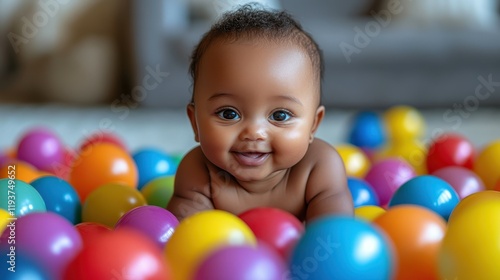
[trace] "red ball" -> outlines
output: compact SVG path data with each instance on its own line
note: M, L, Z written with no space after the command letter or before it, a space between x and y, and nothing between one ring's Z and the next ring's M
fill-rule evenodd
M171 279L170 266L163 256L160 249L147 237L134 230L125 229L121 229L104 233L90 244L86 244L79 253L66 268L64 280L92 279L98 280L102 279Z
M429 148L426 160L427 169L429 174L441 168L451 166L457 166L464 167L468 169L472 169L475 155L475 149L472 143L467 139L459 134L447 133L440 136L433 141L432 142Z
M240 214L239 216L251 229L259 241L263 242L275 250L287 261L293 249L298 241L304 233L304 224L297 218L293 215L283 210L275 208L259 207L261 208L254 208Z
M83 245L87 246L94 243L100 236L106 233L111 232L112 229L102 224L93 222L83 222L76 225L75 226L76 229L79 233L82 239Z

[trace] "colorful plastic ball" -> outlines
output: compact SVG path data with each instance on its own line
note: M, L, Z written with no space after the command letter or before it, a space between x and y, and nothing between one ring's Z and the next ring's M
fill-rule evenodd
M439 169L450 166L457 166L472 169L475 155L475 149L472 143L466 137L453 133L447 133L438 137L431 142L426 160L427 172L432 173Z
M387 211L383 208L379 206L373 205L363 205L365 206L360 206L355 208L354 211L355 217L358 218L362 219L366 221L371 222L376 218L382 214L386 212Z
M330 216L313 221L308 225L304 234L294 249L290 263L290 279L390 279L393 274L393 250L389 241L378 228L362 220L350 217L336 216Z
M21 137L17 149L17 158L20 160L25 161L31 164L37 169L50 172L53 168L53 164L61 162L63 156L64 148L60 139L50 130L43 128L37 128L29 131Z
M226 245L257 245L256 237L246 223L236 216L228 212L220 210L206 210L190 216L181 221L166 245L164 252L166 257L171 263L173 279L179 280L190 279L194 276L196 269L200 264L211 252L220 247Z
M16 159L16 157L13 157L10 155L8 150L3 150L5 151L0 151L0 166L2 166L7 163Z
M134 230L128 229L121 229L102 234L94 242L87 244L83 248L67 267L64 279L78 280L91 279L96 280L119 279L171 279L171 273L169 264L164 258L155 244L144 235Z
M500 178L500 139L488 144L481 150L474 163L473 171L480 176L487 189L494 189L496 183Z
M96 131L88 137L84 139L80 145L79 149L80 151L84 150L89 147L87 146L92 146L97 144L106 143L115 145L123 150L127 151L127 147L120 137L115 134L109 132L101 131Z
M171 176L175 174L177 167L177 165L172 157L161 151L156 149L149 148L145 148L139 150L133 154L133 158L137 166L139 175L139 179L138 186L139 190L143 188L143 186L153 179L164 176Z
M371 185L377 194L381 206L386 205L389 201L395 192L403 183L416 176L416 174L412 166L402 159L396 158L388 158L375 163L372 166L365 177L365 181Z
M394 194L390 201L389 206L390 207L397 205L406 204L419 205L433 211L442 217L446 220L450 217L449 216L460 200L458 195L451 185L444 180L432 175L422 175L413 178L404 183Z
M0 271L0 279L5 280L52 280L54 279L40 263L33 259L26 256L27 254L23 252L17 252L15 256L11 259L10 255L9 257L10 250L9 253L0 255L0 261L2 264Z
M101 186L89 194L82 206L82 222L96 222L107 226L113 228L118 220L126 213L135 207L147 205L146 201L142 194L136 189L120 184L110 183Z
M73 224L78 224L81 220L81 205L79 197L74 188L66 181L54 176L46 176L37 179L30 184L36 189L43 199L45 203L47 211L56 213L64 217Z
M388 158L393 158L398 157L403 159L413 167L417 174L422 175L427 174L426 161L427 153L427 149L421 141L417 139L407 139L407 140L395 142L390 142L385 146L375 152L374 161L382 160Z
M88 147L81 152L75 160L71 172L69 182L77 191L82 202L85 201L90 192L105 184L112 183L119 183L133 188L137 188L138 174L137 167L131 156L127 152L116 145L104 143L100 143Z
M386 130L391 141L403 141L408 139L412 139L419 138L423 136L425 132L425 122L423 117L419 111L415 108L410 106L401 105L397 106L393 106L385 111L383 116Z
M347 184L348 182L348 187L352 196L353 200L354 207L357 207L365 205L379 205L379 199L377 194L374 190L372 186L364 180L362 179L352 177L348 177Z
M392 242L396 252L395 256L398 258L395 261L396 271L393 279L399 280L424 279L439 279L437 261L439 249L446 230L446 221L440 216L431 210L415 205L400 205L389 209L383 214L376 218L373 223L385 232Z
M264 243L278 253L284 260L288 260L295 245L305 231L303 223L293 215L283 210L275 208L262 207L248 210L240 214L239 217L248 225L259 241Z
M160 207L147 205L137 207L129 211L122 216L115 225L115 229L126 228L131 228L141 232L147 236L162 250L164 249L165 245L172 235L179 223L178 219L169 211Z
M264 245L260 245L256 247L247 245L241 245L237 246L224 246L208 255L201 263L198 267L193 280L217 279L218 280L231 280L235 279L244 280L282 280L286 273L287 267L284 260L273 250Z
M466 197L459 203L450 217L447 230L443 240L439 255L439 268L441 279L500 279L500 271L498 267L500 260L500 192L490 190L474 193Z
M25 254L25 255L41 265L52 276L51 279L60 279L63 271L73 257L81 250L82 246L81 237L71 223L61 216L51 212L46 212L42 213L31 213L18 218L15 223L15 246L16 252ZM8 242L7 240L11 235L8 229L2 235L0 243Z
M0 178L5 178L14 177L19 180L29 183L34 180L40 177L40 173L35 167L28 163L21 161L17 160L7 161L9 162L0 167Z
M461 200L470 194L485 190L484 184L479 176L472 171L466 168L457 166L450 166L439 169L431 174L444 180L452 186L459 196Z
M361 148L374 149L378 148L385 143L386 134L384 126L382 121L380 117L377 113L370 111L363 111L358 113L357 113L352 121L351 128L349 134L349 143L356 146Z
M10 215L17 217L23 216L33 212L46 212L46 206L42 197L34 187L29 184L17 179L12 180L10 179L0 179L0 208L8 211Z
M9 223L13 217L11 216L7 210L0 208L0 235L1 235L6 227Z
M80 223L75 225L76 230L78 231L81 237L83 245L86 246L93 243L102 235L108 232L109 232L113 230L109 227L99 223L91 222L82 222Z
M164 208L166 208L173 195L174 188L174 184L175 176L163 176L153 179L149 182L140 190L149 205L155 205Z
M335 147L342 159L345 167L347 176L356 177L362 178L366 173L369 169L371 164L368 158L365 154L360 148L353 145L347 144L342 144Z

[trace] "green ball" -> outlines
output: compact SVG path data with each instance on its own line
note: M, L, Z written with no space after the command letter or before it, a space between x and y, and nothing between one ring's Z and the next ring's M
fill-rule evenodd
M29 184L17 179L0 179L0 208L5 210L13 216L20 217L32 212L46 212L46 206L42 197L36 189Z
M154 179L147 183L141 190L142 193L146 200L149 205L153 205L161 207L165 209L169 202L172 197L174 189L174 176L163 176Z

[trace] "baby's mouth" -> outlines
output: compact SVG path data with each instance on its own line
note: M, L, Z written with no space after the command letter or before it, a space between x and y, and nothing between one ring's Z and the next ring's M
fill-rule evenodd
M264 162L268 157L271 153L253 152L233 152L233 154L238 162L242 165L247 166L258 166L264 163Z

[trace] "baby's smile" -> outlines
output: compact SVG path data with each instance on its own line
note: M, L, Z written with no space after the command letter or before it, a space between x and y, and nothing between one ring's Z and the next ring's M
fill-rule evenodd
M244 152L232 151L232 153L239 164L243 166L259 166L263 164L268 157L269 157L270 153L262 152Z

